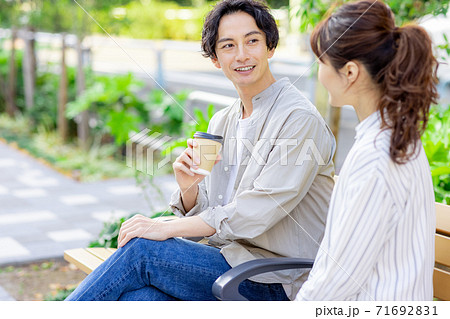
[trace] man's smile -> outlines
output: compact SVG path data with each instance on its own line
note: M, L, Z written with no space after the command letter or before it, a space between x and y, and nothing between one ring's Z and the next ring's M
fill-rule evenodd
M235 71L242 72L250 71L251 70L255 68L255 66L243 66L245 67L241 67L235 68Z

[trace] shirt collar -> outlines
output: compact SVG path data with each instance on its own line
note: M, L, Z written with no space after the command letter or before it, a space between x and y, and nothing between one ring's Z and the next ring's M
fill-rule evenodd
M377 111L370 115L365 119L357 125L355 129L356 131L355 139L357 140L363 137L365 133L373 129L375 129L379 130L381 121L380 117L380 113L381 112Z
M253 97L252 99L253 109L252 114L258 112L258 109L265 106L266 107L271 106L279 94L278 93L289 83L289 79L286 77L281 79L280 79L275 82L267 88ZM239 98L239 103L235 103L237 104L236 112L241 114L242 110L242 102Z

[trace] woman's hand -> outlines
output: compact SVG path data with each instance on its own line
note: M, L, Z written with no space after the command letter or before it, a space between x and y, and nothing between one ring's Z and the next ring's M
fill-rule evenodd
M122 247L128 243L132 239L137 237L142 238L158 241L163 241L169 238L168 226L168 222L159 221L158 219L152 219L138 214L129 219L123 223L120 229L118 240L118 248Z

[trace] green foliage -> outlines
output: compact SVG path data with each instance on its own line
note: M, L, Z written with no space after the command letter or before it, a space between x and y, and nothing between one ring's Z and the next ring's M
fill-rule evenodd
M60 75L53 73L48 69L38 71L36 76L34 100L33 107L29 110L25 108L24 112L32 121L35 127L38 126L43 126L48 130L56 129L57 125L58 99ZM68 101L74 101L76 97L76 72L75 68L70 67L67 68L68 90ZM89 77L91 73L86 71L87 77ZM70 125L75 125L72 121Z
M26 150L33 156L44 160L52 165L58 170L84 181L98 181L106 178L129 177L133 177L133 170L125 166L123 161L115 160L114 156L117 149L114 145L100 145L99 140L94 141L94 144L88 152L72 144L63 143L56 131L49 131L41 125L35 130L29 117L20 114L13 119L5 114L0 114L0 136L10 143L13 143L22 149Z
M58 94L59 80L59 76L49 72L39 72L36 77L36 83L33 108L26 113L33 119L33 122L41 124L50 129L56 129L57 117ZM69 71L68 73L69 83L74 81L73 72ZM73 96L70 98L73 100Z
M38 30L53 32L73 32L77 29L86 28L94 29L94 24L91 20L86 27L81 24L86 24L86 19L79 19L83 10L72 0L30 0L24 1L14 0L0 1L0 26L9 27L12 25L20 27L25 25L30 26ZM116 7L128 4L134 0L84 0L78 2L85 10L95 17L98 12L104 12L109 13Z
M177 136L181 134L184 115L185 103L190 92L186 90L169 95L165 92L161 90L154 90L150 92L149 101L147 104L147 109L156 113L161 113L161 122L152 124L152 130L168 134Z
M47 69L39 69L36 74L34 101L32 109L27 109L25 105L25 90L24 86L22 65L23 55L23 51L16 50L15 58L16 62L16 68L17 76L15 89L16 93L15 103L19 110L29 118L33 127L41 126L42 125L48 129L56 129L58 96L60 76L50 71L51 65L47 65ZM0 112L5 111L6 106L5 102L6 84L8 80L10 54L10 50L2 50L0 46L0 83L4 88L0 90ZM71 101L75 99L76 93L76 74L74 68L67 68L68 82L68 100ZM88 78L91 72L87 72Z
M83 35L95 33L104 33L103 28L110 34L139 38L158 39L199 40L204 16L210 7L206 1L199 0L187 1L180 0L176 1L150 0L88 0L78 1L79 5L72 0L30 0L26 1L11 0L7 1L0 1L0 26L8 28L12 26L20 27L28 26L40 31L55 32L68 32Z
M19 110L23 111L25 108L24 85L22 65L23 57L23 51L15 49L15 54L16 80L16 96L15 103ZM0 89L0 111L4 111L6 106L5 101L6 96L4 94L6 87L8 83L9 67L10 56L11 52L8 50L3 50L0 45L0 84L3 86Z
M435 201L450 204L450 105L446 107L436 106L431 109L427 128L422 137L422 142L430 165L435 193Z
M154 219L155 218L166 217L171 216L175 216L172 212L166 211L163 211L154 213L153 214L150 218Z
M96 76L94 79L94 84L84 91L82 95L74 101L67 104L67 117L73 118L82 112L87 110L98 117L96 126L94 130L101 135L109 134L113 136L116 145L122 145L126 142L131 131L139 132L139 124L143 123L146 124L149 120L148 113L144 106L144 104L137 95L137 90L143 86L142 82L137 80L131 73L126 75L108 76Z
M268 0L266 1L270 7L271 8L276 9L284 7L288 7L289 5L289 0Z
M401 25L407 22L415 20L430 14L435 16L440 15L445 15L449 8L449 1L433 0L424 0L420 1L416 0L386 0L385 2L394 12L398 25ZM301 0L298 8L292 8L297 11L297 16L301 16L301 31L304 32L316 25L322 20L329 10L333 10L336 6L352 0Z
M128 178L133 176L133 170L125 165L124 161L116 159L117 147L111 144L100 145L98 138L87 152L76 147L65 147L61 144L53 146L55 150L45 149L47 154L51 154L55 159L54 165L63 171L72 172L72 176L77 178L84 182L89 182L107 179L108 178ZM39 143L39 138L35 137L36 143ZM42 144L49 140L47 139L43 140ZM55 153L59 150L59 155ZM53 132L48 135L53 135Z
M98 238L90 243L88 247L97 247L114 248L118 248L118 238L121 225L127 220L138 213L134 213L128 216L116 219L104 223L103 228L100 233ZM173 213L165 211L161 212L157 212L153 214L150 218L157 218L163 216L173 216Z
M118 248L118 238L121 225L128 219L137 214L135 213L131 214L131 215L110 221L111 222L105 222L101 231L98 238L90 243L88 247L97 247L114 248Z
M158 39L189 40L199 40L201 37L201 32L203 24L203 19L209 8L206 4L198 7L183 7L171 1L135 1L124 7L126 11L125 17L118 23L116 18L115 30L118 34L135 38Z
M56 293L55 295L51 294L49 294L44 297L44 301L63 301L77 288L75 287L67 289L68 288L57 289Z
M18 6L16 1L0 1L0 26L3 27L8 27L14 24L16 21L20 11L19 6Z
M198 131L206 132L208 128L209 123L215 112L214 107L211 103L208 107L206 117L200 109L194 107L194 116L195 122L191 121L184 123L183 127L184 136L180 138L174 140L167 144L165 148L162 152L162 155L165 156L173 152L178 148L186 148L187 144L187 139L192 138L195 132Z
M438 45L437 48L444 51L445 53L442 57L442 58L444 61L448 60L448 57L450 57L450 43L446 34L443 34L444 42L444 44Z

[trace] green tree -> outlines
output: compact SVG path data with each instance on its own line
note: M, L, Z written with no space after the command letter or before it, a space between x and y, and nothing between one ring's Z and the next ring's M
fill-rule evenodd
M421 0L386 0L385 2L393 11L397 20L397 24L401 25L407 22L416 20L427 15L434 15L432 16L444 15L448 12L450 0ZM304 32L310 30L312 26L316 25L326 15L328 10L332 9L336 6L351 1L349 0L299 0L300 4L295 10L297 10L297 14L301 19L301 31Z

